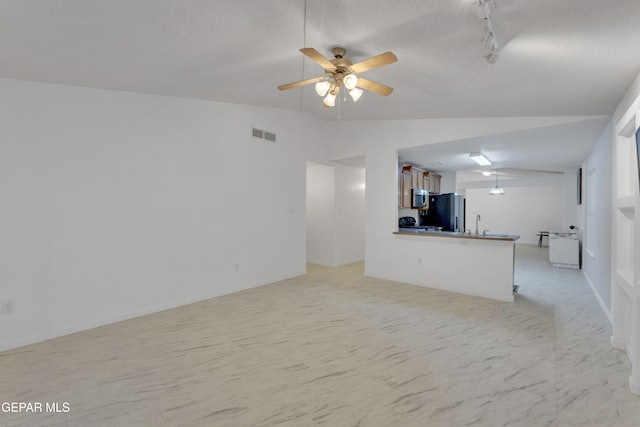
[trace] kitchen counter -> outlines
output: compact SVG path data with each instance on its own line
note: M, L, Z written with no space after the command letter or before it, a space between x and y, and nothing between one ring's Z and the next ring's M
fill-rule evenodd
M485 235L481 234L456 232L436 231L430 231L419 229L401 229L393 234L403 235L420 236L429 236L451 238L473 239L488 240L517 241L520 237L519 235L495 234L491 234L489 233Z
M481 234L435 231L427 231L423 229L403 229L393 232L394 262L402 273L400 277L394 278L407 283L470 295L479 296L507 302L513 302L515 243L520 236L503 234Z

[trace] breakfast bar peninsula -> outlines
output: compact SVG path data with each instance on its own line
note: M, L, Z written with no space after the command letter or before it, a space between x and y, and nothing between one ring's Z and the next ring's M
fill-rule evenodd
M509 302L513 302L515 249L515 241L519 239L518 235L495 234L485 234L401 229L393 233L395 238L403 241L401 245L407 264L403 281L417 285Z

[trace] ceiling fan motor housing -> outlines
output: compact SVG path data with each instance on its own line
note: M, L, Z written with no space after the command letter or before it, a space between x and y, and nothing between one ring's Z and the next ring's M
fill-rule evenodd
M339 47L334 47L332 50L332 52L336 58L343 58L346 53L346 49Z
M330 61L335 66L335 70L325 70L328 76L333 78L336 86L341 86L343 83L343 77L351 73L350 67L353 63L351 61L343 57L347 51L344 48L336 47L331 50L336 58Z

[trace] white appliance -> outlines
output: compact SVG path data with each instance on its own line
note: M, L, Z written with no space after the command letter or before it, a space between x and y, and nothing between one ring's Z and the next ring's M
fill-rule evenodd
M578 269L581 267L580 262L580 242L578 234L574 232L569 233L555 232L549 232L549 258L552 265L557 267L568 268L574 268Z

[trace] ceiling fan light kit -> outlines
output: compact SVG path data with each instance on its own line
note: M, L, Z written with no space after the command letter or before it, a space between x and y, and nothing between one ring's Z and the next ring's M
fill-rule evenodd
M314 78L279 86L278 90L287 90L293 88L315 83L316 94L324 98L323 103L325 107L333 107L341 87L344 86L355 103L360 98L365 90L387 96L393 92L393 88L358 76L357 74L392 63L397 62L397 57L391 52L387 52L354 64L343 56L347 53L344 48L336 47L331 50L336 58L330 61L313 48L301 48L301 52L324 68L326 76Z
M315 88L317 94L322 97L326 95L329 90L331 86L330 82L326 81L323 81L316 83Z
M327 107L331 107L335 106L336 96L336 94L330 92L325 98L323 102Z
M352 88L354 89L349 90L349 93L355 103L356 103L363 93L363 90L360 89L356 87Z
M357 84L357 76L354 74L348 74L343 78L343 82L346 89L350 90L355 88Z

